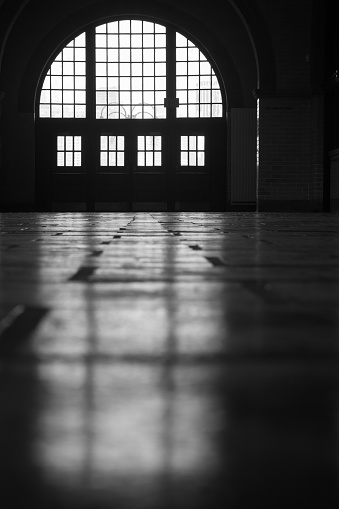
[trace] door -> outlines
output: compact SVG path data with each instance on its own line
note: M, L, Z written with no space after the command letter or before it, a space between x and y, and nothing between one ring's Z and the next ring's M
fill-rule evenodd
M145 122L134 124L123 124L119 121L113 121L107 123L107 130L102 129L99 125L99 132L97 136L96 159L94 181L93 209L98 211L113 210L168 210L169 191L168 184L168 162L166 157L168 140L163 126L153 122Z

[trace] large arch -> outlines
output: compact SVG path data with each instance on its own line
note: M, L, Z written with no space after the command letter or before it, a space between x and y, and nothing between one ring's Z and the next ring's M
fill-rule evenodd
M225 192L226 154L222 137L226 138L226 95L222 84L222 78L215 65L194 42L168 23L157 23L149 17L125 16L100 19L99 24L92 23L83 32L65 46L42 77L44 83L39 106L36 111L37 141L37 199L39 209L67 210L219 210L223 208L221 189ZM83 69L78 77L68 78L68 67ZM81 62L69 63L69 55L81 54ZM81 90L69 91L69 83L81 82ZM108 151L107 142L120 143L120 148ZM160 64L153 60L158 51L161 55ZM137 64L139 53L147 59ZM143 43L149 40L155 49L147 49L149 42ZM59 90L67 82L67 90ZM74 98L81 96L80 105ZM194 54L192 62L188 54ZM53 82L58 83L55 92ZM151 54L153 63L148 63Z
M112 3L106 0L102 1L88 0L81 2L76 0L70 5L65 0L57 11L54 7L54 16L46 17L48 11L36 0L29 0L13 27L7 42L10 54L12 44L22 31L25 32L30 26L30 32L35 34L35 43L24 49L22 61L25 65L22 69L17 98L16 100L12 91L6 98L5 110L16 108L22 118L33 118L37 89L37 85L57 48L91 24L97 23L108 16L125 16L129 15L147 17L174 25L193 40L197 40L217 67L224 87L227 92L227 116L230 120L231 109L255 108L255 101L251 92L258 84L258 72L253 44L256 45L255 36L260 33L264 40L266 31L260 32L260 19L252 12L249 25L252 35L250 36L244 20L248 14L242 9L240 14L231 1L227 2L223 14L223 21L228 21L225 25L215 13L205 11L200 4L193 2L191 8L188 1L184 8L180 2L174 1L167 3L152 0L141 3L135 0ZM223 142L227 147L227 178L230 179L230 136ZM10 76L8 59L5 52L4 70L8 72L3 74L6 83L6 76ZM230 202L230 186L228 184L226 201ZM39 23L36 25L36 12L40 6ZM33 163L33 159L26 158L26 166ZM25 124L21 124L20 130L25 130ZM14 128L15 117L10 120ZM43 30L38 30L39 26L43 26ZM254 24L258 30L253 30ZM18 102L13 103L12 98ZM29 178L27 172L25 179ZM217 19L217 25L213 22Z

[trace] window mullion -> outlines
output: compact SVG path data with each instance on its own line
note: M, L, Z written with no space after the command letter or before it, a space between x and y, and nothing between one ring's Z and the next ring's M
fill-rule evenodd
M86 135L87 139L86 144L83 144L84 165L86 169L86 179L87 183L86 188L86 194L87 210L92 212L95 208L95 196L94 192L95 188L95 176L96 154L96 137L92 135L93 131L95 115L95 108L96 102L95 98L96 88L96 83L95 34L95 28L89 28L86 33L86 104L87 102L86 111L87 124Z
M86 118L92 121L95 117L95 81L96 77L95 68L95 32L93 28L90 28L86 33L86 106Z
M166 32L166 97L167 101L170 99L175 99L176 95L176 33L174 29L170 26L168 26ZM166 116L168 119L176 117L176 109L167 107L167 111Z

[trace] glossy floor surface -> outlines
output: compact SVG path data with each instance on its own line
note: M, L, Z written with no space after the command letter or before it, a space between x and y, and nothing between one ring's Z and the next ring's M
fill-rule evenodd
M79 214L55 213L47 214L0 214L0 509L168 509L339 508L339 215L327 214L165 213Z

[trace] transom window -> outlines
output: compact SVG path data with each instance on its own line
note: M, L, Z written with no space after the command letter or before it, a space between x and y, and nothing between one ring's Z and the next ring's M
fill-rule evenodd
M179 100L178 117L222 117L222 99L219 84L211 65L203 54L194 44L178 32L176 35L176 81L177 97Z
M46 74L41 91L39 106L39 118L85 118L92 115L92 108L88 109L88 104L94 104L95 118L99 120L110 119L164 119L168 117L168 108L175 108L177 118L201 118L222 117L223 113L222 97L218 79L212 66L202 51L190 40L178 32L175 33L175 44L168 36L169 28L157 23L133 19L127 19L103 24L95 28L93 55L86 46L87 33L83 33L68 43L57 56ZM169 69L175 69L173 85L169 85ZM94 61L94 73L87 64L87 57ZM95 98L89 97L91 90L95 90ZM92 84L86 89L89 79Z
M161 25L139 20L123 20L102 25L96 28L96 118L100 119L105 118L129 119L134 118L166 118L164 100L166 96L166 29Z
M39 114L41 118L86 118L86 35L83 33L68 44L58 55L48 71L44 81L41 93Z

